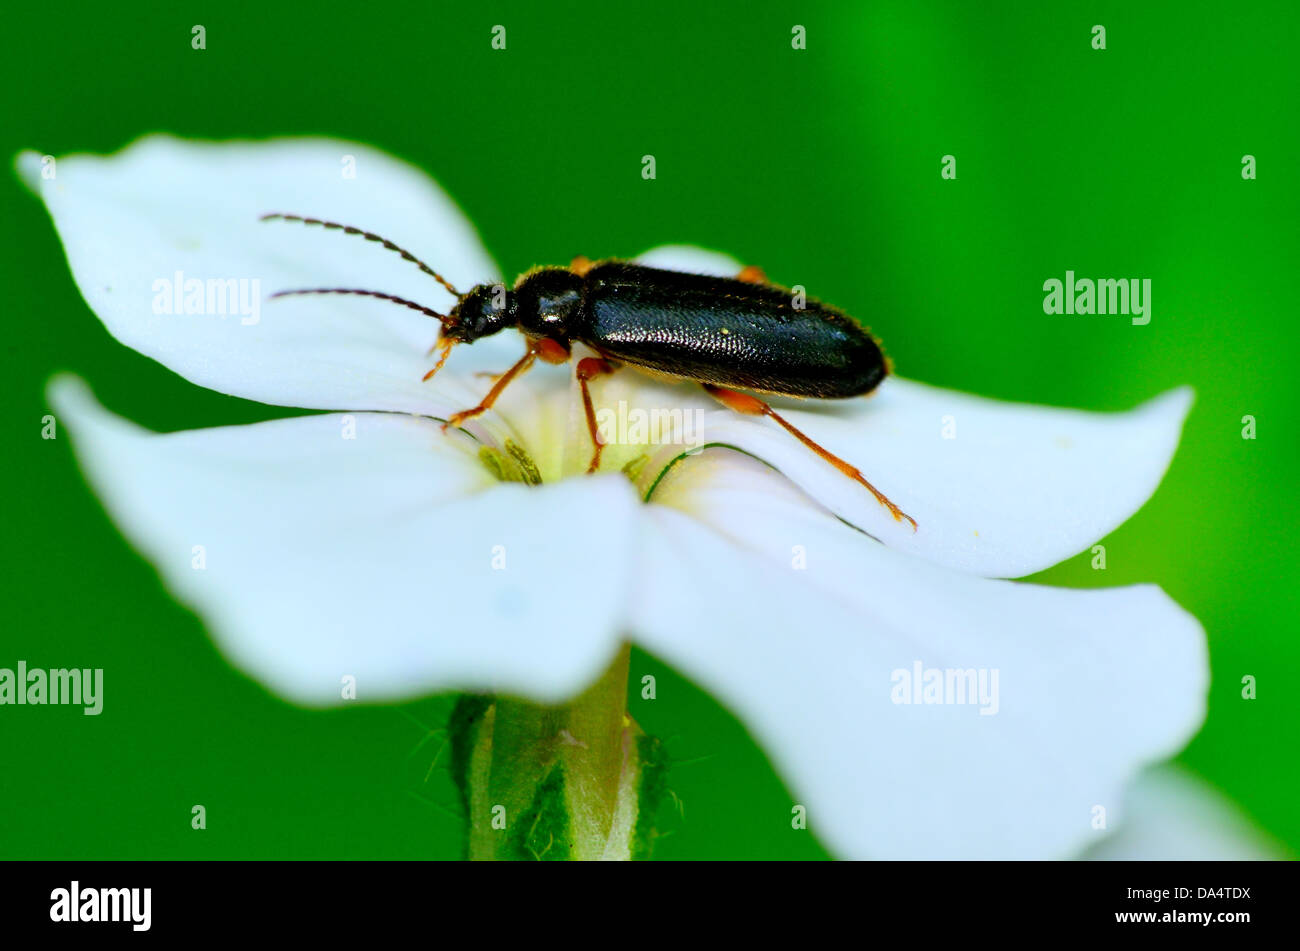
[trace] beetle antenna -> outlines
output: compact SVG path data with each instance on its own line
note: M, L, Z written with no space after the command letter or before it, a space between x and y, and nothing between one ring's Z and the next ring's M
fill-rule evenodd
M446 280L414 255L380 235L351 226L311 217L279 213L270 213L259 217L261 221L279 220L300 222L307 225L319 225L328 230L341 230L344 234L360 235L369 241L376 242L386 249L399 254L403 259L415 264L425 273L433 278L447 290L458 298L466 296L459 292Z
M299 295L310 295L333 294L368 296L393 302L437 319L445 325L449 317L424 306L404 298L382 292L362 289L340 288L314 288L279 291L270 295L271 298Z

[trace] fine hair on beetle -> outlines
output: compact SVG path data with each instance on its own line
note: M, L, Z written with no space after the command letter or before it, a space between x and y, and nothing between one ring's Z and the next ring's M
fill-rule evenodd
M270 213L260 219L291 221L359 236L397 254L420 269L457 299L447 314L399 296L368 289L333 287L281 290L273 298L297 295L357 295L392 302L438 320L441 327L435 364L422 379L429 380L444 366L454 345L471 343L513 327L522 332L527 344L523 356L500 376L478 405L449 416L442 428L455 427L491 409L505 388L537 360L558 364L570 361L573 342L581 343L600 356L579 358L576 370L593 451L587 473L598 471L604 444L598 428L589 382L626 366L655 377L697 384L726 407L744 415L767 416L828 463L870 491L898 522L917 523L867 480L859 470L803 433L752 392L800 398L843 399L872 393L890 371L880 344L865 328L839 310L809 298L796 305L789 290L770 283L759 269L747 266L734 279L658 269L626 261L575 258L569 267L540 267L524 273L510 289L502 284L478 284L463 293L413 254L378 234L348 225L296 214Z

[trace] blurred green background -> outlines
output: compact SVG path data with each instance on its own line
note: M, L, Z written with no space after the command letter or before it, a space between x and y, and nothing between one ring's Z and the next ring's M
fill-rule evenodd
M150 6L17 5L5 14L0 152L114 151L148 130L211 138L320 133L370 142L425 168L463 205L507 274L574 256L632 255L659 243L688 241L718 248L869 320L905 376L991 396L1096 409L1124 409L1177 384L1194 383L1198 397L1172 470L1152 502L1107 540L1108 570L1094 572L1085 553L1039 579L1079 587L1157 581L1206 625L1214 675L1208 723L1181 758L1293 851L1299 850L1296 560L1297 254L1297 11L1294 4L953 3L719 4L663 1L602 10L589 3L382 3L269 8L261 2ZM65 441L39 439L45 380L64 368L85 375L110 409L159 430L271 419L286 412L204 391L112 340L78 295L43 207L10 176L0 183L4 277L4 613L0 665L105 667L106 712L93 719L70 707L0 708L0 857L456 857L462 835L448 779L430 767L449 700L312 713L288 706L224 664L193 615L173 603L86 490ZM632 700L632 713L682 761L669 780L685 809L657 850L660 857L816 857L825 854L810 833L790 830L790 797L744 729L711 699L649 657L636 655L632 675L658 674L658 701ZM1082 276L1151 277L1154 319L1143 328L1118 318L1044 316L1042 283L1070 268ZM208 830L190 831L190 804L206 804ZM507 50L490 49L492 25L507 26ZM657 180L641 179L641 155L657 156ZM1258 180L1241 179L1242 155L1257 156ZM207 27L207 50L191 50L192 24ZM1258 678L1258 700L1240 699L1240 679ZM957 157L957 180L940 179L942 155ZM807 50L791 49L792 25L807 27ZM1091 49L1092 25L1107 27L1107 50ZM1240 438L1244 414L1257 417L1258 439Z

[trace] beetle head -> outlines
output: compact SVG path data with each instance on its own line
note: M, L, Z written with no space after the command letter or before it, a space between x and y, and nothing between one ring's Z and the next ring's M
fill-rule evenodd
M478 285L462 296L445 321L444 335L459 342L470 343L480 338L492 335L515 323L515 296L502 284L490 285Z

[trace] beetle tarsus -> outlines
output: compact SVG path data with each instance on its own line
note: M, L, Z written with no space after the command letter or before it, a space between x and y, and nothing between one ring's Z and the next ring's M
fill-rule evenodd
M447 360L451 349L455 342L453 338L447 337L443 337L438 340L430 351L428 355L431 355L435 349L440 349L441 351L434 367L422 376L422 382L426 382L430 379L440 370Z

